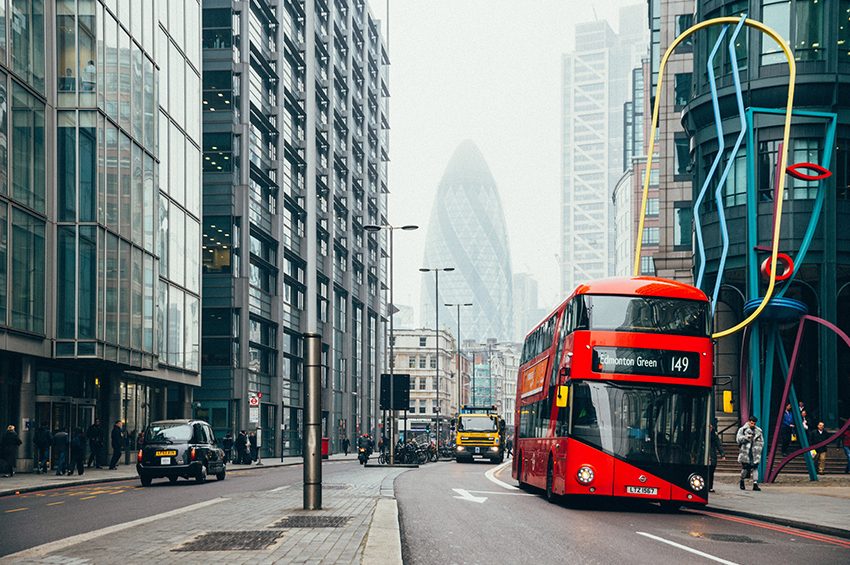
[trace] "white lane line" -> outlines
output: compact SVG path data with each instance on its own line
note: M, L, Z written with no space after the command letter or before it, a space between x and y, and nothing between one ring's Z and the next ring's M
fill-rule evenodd
M506 483L495 477L495 473L496 473L511 463L512 462L508 461L500 465L491 469L485 473L485 477L492 482L506 489L511 490L519 490L518 487Z
M471 493L486 494L498 495L519 496L538 496L530 493L521 493L498 491L471 490L466 491Z
M286 485L284 486L278 487L270 490L269 492L279 492L283 490L287 489L291 487L291 485Z
M713 561L727 565L739 565L734 562L726 560L692 548L645 532L635 532L639 535L661 542L696 555L700 556Z
M467 490L454 488L452 490L461 496L454 496L454 498L474 502L481 504L487 500L487 497L477 497L473 495Z
M187 513L228 500L224 498L216 498L196 504L128 522L115 525L50 542L9 555L4 556L4 560L38 557L103 536L163 519Z

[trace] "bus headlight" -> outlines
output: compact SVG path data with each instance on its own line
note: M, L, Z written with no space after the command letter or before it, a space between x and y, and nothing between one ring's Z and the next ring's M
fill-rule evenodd
M588 466L583 466L578 469L576 477L579 483L586 485L590 484L595 478L595 474L592 468Z
M694 491L700 491L704 489L705 483L703 477L695 473L690 475L689 479L689 483L691 487Z

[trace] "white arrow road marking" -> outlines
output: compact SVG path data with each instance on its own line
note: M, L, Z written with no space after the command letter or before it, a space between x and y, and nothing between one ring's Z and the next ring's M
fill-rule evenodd
M639 535L661 542L713 561L727 565L738 565L734 562L732 562L689 547L651 534L644 532L635 532Z
M499 472L502 469L512 462L508 461L498 466L493 468L492 468L485 473L485 477L492 482L506 489L511 490L519 490L518 487L512 485L504 482L495 477L495 473Z
M461 496L454 496L454 498L464 500L475 502L480 504L486 501L488 497L478 497L473 495L468 491L463 489L459 489L455 488L453 491L454 491Z

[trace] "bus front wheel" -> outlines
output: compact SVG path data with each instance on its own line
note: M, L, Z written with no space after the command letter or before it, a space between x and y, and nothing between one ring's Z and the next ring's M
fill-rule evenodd
M553 462L550 456L550 458L547 467L545 495L546 500L551 503L555 503L556 496L553 490Z

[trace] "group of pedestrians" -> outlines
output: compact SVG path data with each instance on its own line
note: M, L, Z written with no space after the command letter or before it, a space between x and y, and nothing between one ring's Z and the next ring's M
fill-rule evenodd
M94 466L100 470L104 443L104 434L99 420L95 420L85 431L79 427L69 430L63 426L59 426L52 432L46 423L39 424L33 435L34 459L34 468L36 473L47 473L49 464L56 475L72 475L75 471L80 475L84 475L85 469ZM14 476L18 447L22 444L14 425L9 425L0 440L0 458L4 463L3 477ZM122 420L116 420L110 435L112 454L108 468L115 471L125 446L125 434Z
M240 430L235 440L231 432L227 432L222 441L222 447L225 453L226 461L236 464L242 464L249 465L255 462L259 462L259 447L256 434L255 432L246 433L246 430ZM234 446L236 451L235 458L233 455Z

